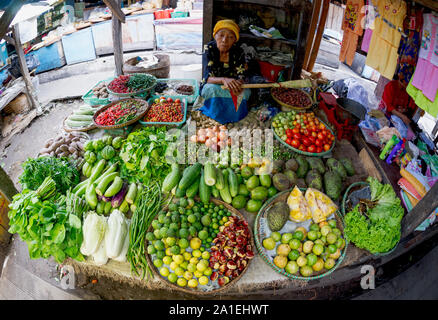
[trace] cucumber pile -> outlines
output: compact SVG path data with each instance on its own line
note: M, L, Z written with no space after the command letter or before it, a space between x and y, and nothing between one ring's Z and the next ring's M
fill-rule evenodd
M93 117L98 108L94 108L87 105L82 105L76 110L65 120L65 124L71 128L84 128L89 126L94 123L93 122Z
M116 150L120 149L123 139L120 137L113 137L106 134L103 138L88 141L84 146L85 153L84 158L85 162L82 168L82 175L87 178L75 187L74 192L79 196L85 195L85 198L90 207L98 213L107 215L111 213L113 209L117 209L125 214L129 212L133 213L135 210L135 199L142 189L142 185L134 183L129 184L122 179L118 171L119 160Z

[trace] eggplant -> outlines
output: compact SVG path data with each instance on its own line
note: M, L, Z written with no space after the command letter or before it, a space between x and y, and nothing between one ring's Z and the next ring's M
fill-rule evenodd
M126 194L128 190L128 184L126 183L124 183L122 188L116 195L112 197L111 204L113 208L117 208L121 205L124 200Z

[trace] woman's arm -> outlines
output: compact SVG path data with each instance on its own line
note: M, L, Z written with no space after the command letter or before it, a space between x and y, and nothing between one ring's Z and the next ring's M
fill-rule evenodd
M209 77L207 81L207 83L216 84L222 84L226 87L236 95L240 94L243 90L241 86L244 83L240 80L237 80L232 78L220 77Z
M411 121L407 116L400 112L395 109L394 109L390 112L394 115L395 115L401 119L402 119L403 122L408 125Z

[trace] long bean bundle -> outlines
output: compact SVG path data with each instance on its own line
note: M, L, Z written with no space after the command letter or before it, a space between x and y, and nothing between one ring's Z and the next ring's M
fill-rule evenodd
M139 276L142 272L141 279L148 278L152 274L147 262L145 246L145 237L148 228L154 218L160 210L162 203L161 190L159 182L153 182L143 190L138 199L137 207L132 217L129 235L129 246L127 254L127 259L130 263L132 272Z

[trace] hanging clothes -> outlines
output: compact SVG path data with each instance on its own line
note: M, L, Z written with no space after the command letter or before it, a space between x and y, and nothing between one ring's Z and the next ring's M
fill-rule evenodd
M428 99L422 92L422 91L413 86L412 81L413 81L413 77L412 77L410 82L406 89L406 91L414 100L416 105L431 115L431 116L436 117L438 116L438 92L433 100Z
M354 59L359 37L363 34L362 22L364 17L364 0L348 0L347 2L342 25L342 28L344 32L343 37L340 53L339 59L342 63L346 60L347 64L351 66Z
M397 78L406 86L408 85L414 73L417 64L421 40L421 33L423 25L423 11L417 8L410 8L408 16L404 23L404 34L401 39L400 46L398 51L399 55L396 72Z
M374 23L375 15L374 9L370 2L370 0L367 0L365 10L365 16L364 35L362 40L361 49L362 51L367 52L369 51L369 47L374 27Z
M438 17L432 14L424 14L424 21L421 45L417 66L413 78L412 85L421 91L429 100L434 101L437 94L438 86Z
M382 75L388 79L392 79L396 70L398 55L398 50L401 38L401 32L399 31L403 26L403 22L406 16L407 9L405 1L399 0L377 0L377 10L379 15L374 22L375 26L371 40L369 50L366 61L366 64L376 70ZM376 0L372 1L375 5Z

